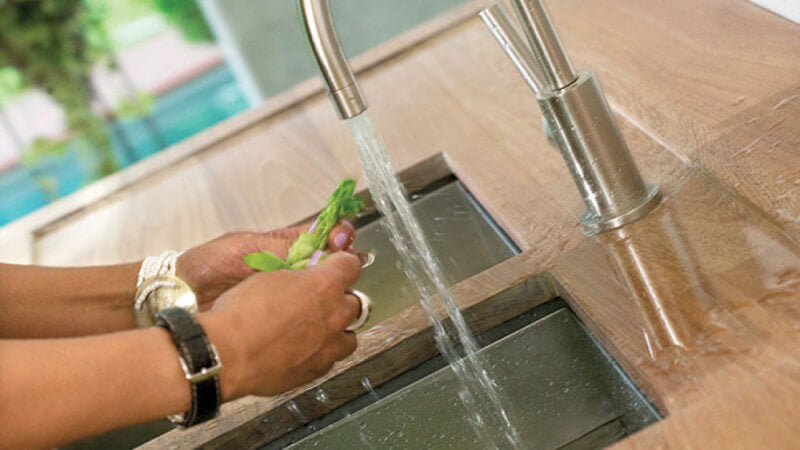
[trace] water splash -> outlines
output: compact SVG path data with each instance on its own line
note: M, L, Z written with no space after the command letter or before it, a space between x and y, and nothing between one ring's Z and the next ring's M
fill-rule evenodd
M289 401L286 405L288 410L298 419L303 423L309 422L309 420L302 412L294 401Z
M366 113L362 114L346 121L353 135L374 202L385 218L385 224L401 259L404 272L414 283L420 302L432 325L437 346L450 365L463 387L459 394L474 432L487 448L498 448L492 437L499 431L513 448L523 448L516 428L510 421L499 392L486 371L477 353L478 346L445 281L440 263L432 252L399 182L396 177L384 146L374 129ZM465 355L461 358L446 330L443 321L450 317Z
M368 430L366 429L366 425L362 424L359 428L359 438L364 447L369 449L373 449L377 448L372 444L370 437L368 435Z
M790 268L782 271L774 276L774 280L769 280L764 287L764 292L757 300L758 303L763 303L776 305L785 302L789 302L793 303L797 298L797 292L800 291L800 269Z
M366 389L376 402L381 399L375 391L370 382L369 378L365 377L360 380L362 381L361 382L362 386Z
M774 105L772 109L775 110L779 110L799 97L800 97L800 93L792 96L784 98Z

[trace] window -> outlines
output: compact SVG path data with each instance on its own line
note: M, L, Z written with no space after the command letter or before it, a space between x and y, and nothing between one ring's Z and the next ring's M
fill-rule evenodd
M133 164L285 90L317 73L302 33L295 0L206 0L178 2L167 0L74 0L60 3L58 26L52 26L52 11L41 11L38 3L4 2L0 5L0 42L4 44L0 53L0 227L109 174ZM331 0L331 7L343 45L349 55L359 54L466 0ZM29 61L46 62L44 72L39 74ZM43 52L41 42L57 42ZM83 45L85 52L73 51Z

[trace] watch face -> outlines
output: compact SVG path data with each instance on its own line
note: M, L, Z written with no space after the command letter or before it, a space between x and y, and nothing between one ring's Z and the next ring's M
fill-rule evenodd
M160 311L167 308L178 307L196 314L199 310L195 294L187 284L178 277L164 276L149 278L139 289L140 293L146 289L150 290L142 306L141 310L136 312L135 318L138 327L142 328L155 325L155 315Z

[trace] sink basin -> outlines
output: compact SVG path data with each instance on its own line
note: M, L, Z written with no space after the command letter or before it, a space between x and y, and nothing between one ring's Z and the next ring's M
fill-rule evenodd
M482 355L507 401L508 411L519 431L526 448L596 448L608 445L659 419L657 412L598 344L562 300L558 299L540 306L522 316L532 317L534 321L481 349ZM295 443L291 448L298 449L324 448L331 449L374 448L420 449L433 448L474 449L481 448L469 426L457 394L458 385L451 370L446 366L388 395ZM525 321L521 316L511 321Z
M412 208L428 238L434 254L439 257L448 284L452 285L493 266L519 252L514 245L496 225L459 181L452 180L415 198L412 202ZM418 303L418 296L412 283L408 280L399 264L399 257L382 223L385 219L378 218L358 227L354 247L361 252L373 251L376 257L374 264L365 270L355 288L367 293L373 300L374 308L369 320L361 329L366 329Z
M450 174L436 179L417 178L411 182L411 190L415 192L412 207L427 235L434 252L440 257L448 284L456 283L484 270L518 253L518 249L494 223L459 181ZM375 263L364 271L360 280L355 287L369 294L374 304L370 320L363 326L363 330L417 303L419 298L398 264L398 256L382 224L383 219L374 212L356 220L357 236L354 247L360 251L372 251L376 256ZM171 429L172 425L165 420L126 428L65 446L69 449L129 448L143 443ZM437 160L424 167L437 178L443 170L441 162Z
M477 336L482 346L482 357L507 401L508 412L517 427L526 448L595 448L607 445L659 419L658 413L599 345L562 300L555 298ZM458 386L453 374L440 355L385 381L375 389L305 423L270 442L263 442L264 448L400 448L405 449L449 448L460 449L481 448L465 417L457 392ZM412 207L429 239L432 249L440 258L448 284L454 284L499 263L519 251L456 178L446 174L425 183L414 179L408 191L415 192ZM406 279L393 246L378 214L369 212L354 221L358 229L355 247L361 251L373 251L376 256L374 264L365 270L356 287L370 295L374 301L373 314L365 329L418 303L416 290ZM111 433L75 444L67 448L122 448L144 442L169 427L162 421ZM546 295L541 281L521 284L497 295L529 303L530 298ZM370 382L364 378L360 383L368 388Z

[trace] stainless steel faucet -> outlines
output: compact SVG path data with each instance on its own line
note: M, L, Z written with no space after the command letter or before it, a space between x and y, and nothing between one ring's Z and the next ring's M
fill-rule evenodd
M333 103L341 119L348 119L356 116L367 110L367 103L353 74L345 55L333 25L328 0L299 0L300 12L313 55L318 64Z
M593 73L587 70L574 72L541 0L510 0L523 27L527 44L502 8L497 4L481 12L482 18L536 95L544 116L543 123L549 138L560 150L587 207L581 221L585 234L592 235L617 228L641 218L659 204L658 186L645 185L614 119ZM367 103L350 68L334 28L327 0L298 0L302 19L311 48L337 112L343 120L354 117L367 110Z
M587 208L581 219L584 232L591 235L615 229L641 218L658 205L660 198L657 186L645 184L615 121L593 72L588 70L574 71L564 51L541 0L509 0L527 37L527 45L501 5L496 4L482 11L479 15L536 95L543 114L543 124L548 137L559 148Z

